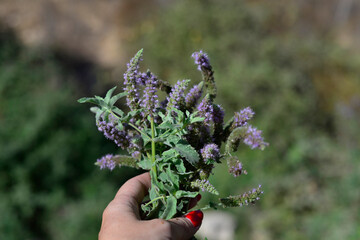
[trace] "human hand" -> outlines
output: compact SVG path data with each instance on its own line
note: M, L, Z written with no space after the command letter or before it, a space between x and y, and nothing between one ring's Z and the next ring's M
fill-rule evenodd
M115 197L104 210L101 228L99 234L99 240L141 240L145 239L150 240L167 240L171 239L178 240L188 240L193 236L200 227L202 220L204 214L200 211L195 211L188 213L185 217L181 217L168 220L161 219L145 220L141 220L139 210L139 206L147 193L151 185L151 182L149 173L144 173L129 180L120 188ZM202 196L198 195L190 204L191 207L195 206Z

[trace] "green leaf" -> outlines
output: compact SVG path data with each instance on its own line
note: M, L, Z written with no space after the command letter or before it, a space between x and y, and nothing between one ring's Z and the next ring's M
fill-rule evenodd
M167 168L166 171L166 173L170 182L173 184L176 189L179 189L179 176L177 174L170 170L170 168Z
M91 103L93 104L100 105L100 101L102 100L95 98L91 98L86 97L78 99L78 102L81 103Z
M144 147L145 146L150 142L151 142L151 138L146 134L143 134L142 132L140 133L144 143Z
M118 108L114 106L112 108L112 112L113 112L120 116L121 117L123 117L124 113L123 111Z
M190 123L203 122L205 118L201 117L193 117L195 118L191 118Z
M90 111L96 114L100 109L101 108L96 107L92 107L91 106Z
M133 157L125 155L115 155L113 158L114 161L122 166L126 166L135 168L139 169L137 159L133 158Z
M198 163L200 158L198 153L197 152L190 144L179 143L173 148L178 151L181 156L185 158L188 162L194 166ZM182 142L186 142L184 141L182 140Z
M177 169L179 175L180 174L184 174L186 173L186 169L183 162L180 158L176 158L174 161L176 169Z
M166 199L166 207L163 213L160 218L168 220L169 219L173 218L175 215L176 214L177 200L175 197L170 195Z
M178 154L177 151L173 150L175 149L170 149L168 150L163 152L162 154L165 158L166 157L168 156L173 157Z
M193 192L181 190L179 190L175 193L175 197L178 199L182 197L194 198L200 193L196 192Z
M140 161L138 162L138 166L143 169L146 170L150 170L152 166L152 163L150 159L146 157L145 157Z
M167 137L164 143L169 146L172 147L176 145L181 139L181 138L175 135L171 135Z
M172 129L174 128L172 123L168 121L164 121L166 122L162 122L158 127L157 125L157 128L162 129Z
M116 95L111 98L109 103L111 106L115 104L117 100L118 100L123 97L127 96L129 94L126 92L122 92Z
M101 116L104 112L100 109L98 107L98 111L96 113L95 119L96 117L96 122L99 122Z
M161 172L158 176L158 180L159 179L164 182L169 182L169 180L168 176L165 172Z
M181 111L175 108L171 108L171 111L176 112L177 116L176 115L177 122L182 122L184 118L184 113Z
M114 87L109 90L108 91L104 99L105 102L108 103L110 102L110 97L111 99L112 94L116 88L116 86Z

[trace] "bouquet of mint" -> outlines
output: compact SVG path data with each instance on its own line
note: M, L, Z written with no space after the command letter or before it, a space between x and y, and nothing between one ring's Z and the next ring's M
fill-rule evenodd
M254 115L253 110L248 107L236 113L231 120L224 124L224 111L220 105L215 104L216 90L213 71L207 55L201 51L192 54L198 69L202 74L202 81L187 91L190 80L178 81L173 87L167 82L160 79L151 72L140 72L139 67L143 52L141 49L128 64L124 77L124 92L114 95L115 87L109 90L104 98L98 96L79 99L79 103L92 103L98 106L90 109L95 113L98 130L122 149L127 151L130 155L117 155L109 154L97 160L96 164L102 169L107 168L112 170L116 167L127 166L150 171L151 181L151 189L149 189L149 200L141 205L143 219L150 219L157 218L168 219L186 214L188 210L190 200L198 195L200 190L219 195L214 186L207 180L217 164L227 160L229 173L236 177L247 173L239 159L233 154L242 142L252 149L264 149L268 144L264 141L260 131L248 123ZM262 193L260 186L240 195L222 198L216 203L210 203L204 208L233 207L254 204ZM126 102L129 109L125 112L114 105L122 97L126 97ZM167 97L161 101L157 94L159 90L166 93ZM225 144L222 152L220 151L223 143Z

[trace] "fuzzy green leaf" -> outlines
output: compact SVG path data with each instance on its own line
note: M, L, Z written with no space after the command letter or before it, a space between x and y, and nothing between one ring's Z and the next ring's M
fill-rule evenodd
M167 137L164 143L169 146L172 147L176 145L181 139L181 138L175 135L171 135Z
M121 117L123 117L124 113L123 111L118 108L113 106L112 108L112 112L113 112L120 116Z
M181 190L180 190L175 193L175 197L179 199L179 198L183 197L194 198L200 193L196 192L193 192Z
M138 166L137 159L134 158L130 156L122 155L115 155L113 158L114 161L122 166L126 166L136 168L138 169L139 168Z
M138 162L138 166L143 169L146 170L150 170L152 166L152 163L150 159L145 157L146 158L144 158L140 161Z
M157 125L157 128L162 129L172 129L174 128L172 123L168 121L164 121L166 122L162 122L158 127Z
M92 98L84 97L77 100L79 101L77 102L82 103L90 103L98 105L100 105L101 100L100 99L91 97Z
M205 118L201 117L195 117L190 119L190 123L203 122Z
M172 197L171 195L167 197L166 202L166 207L163 213L160 218L165 219L167 220L172 218L176 213L177 204L177 200L173 195Z
M199 155L195 149L189 144L182 140L181 143L176 144L174 148L174 149L178 151L181 156L185 158L188 162L194 166L198 163L200 158Z
M105 102L108 103L109 103L109 102L111 98L112 94L117 87L116 86L114 87L109 90L108 91L104 99Z

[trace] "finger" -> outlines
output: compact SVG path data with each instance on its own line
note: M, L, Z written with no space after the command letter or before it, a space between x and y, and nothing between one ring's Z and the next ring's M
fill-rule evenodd
M123 185L118 191L115 197L115 199L125 196L133 198L139 205L143 199L148 192L151 186L151 181L149 172L147 172L132 178L123 184Z
M191 199L189 203L189 208L187 209L191 209L196 206L199 201L200 201L202 196L200 195L202 194L198 194L195 198Z
M193 211L182 217L168 220L171 224L171 228L172 236L176 239L182 240L183 239L190 239L197 232L201 225L203 217L203 213L199 210L195 211Z
M149 173L144 173L128 180L118 191L114 199L109 205L110 208L118 213L122 216L126 216L128 220L140 220L139 206L145 196L148 192L148 190L151 186L151 181Z

